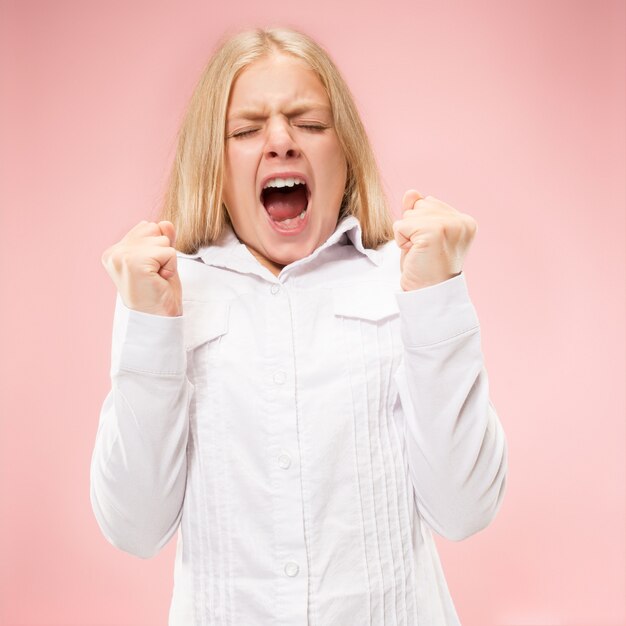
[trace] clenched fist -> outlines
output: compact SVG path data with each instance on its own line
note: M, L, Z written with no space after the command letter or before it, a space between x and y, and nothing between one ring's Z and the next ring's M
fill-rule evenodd
M402 218L393 223L395 240L401 251L401 288L406 291L427 287L447 280L461 273L464 259L477 229L477 224L473 218L430 196L423 198L417 191L409 190L404 195L402 203L404 212Z
M151 314L167 316L182 316L182 289L177 270L176 250L173 246L175 238L175 227L170 221L152 222L142 221L132 228L120 241L109 248L102 255L102 263L115 284L125 305L131 309Z

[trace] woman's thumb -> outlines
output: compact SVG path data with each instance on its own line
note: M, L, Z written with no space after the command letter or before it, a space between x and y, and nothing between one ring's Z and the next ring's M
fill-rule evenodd
M172 222L168 221L161 221L157 223L160 228L163 235L167 236L170 240L170 244L173 248L175 244L176 233L175 228Z

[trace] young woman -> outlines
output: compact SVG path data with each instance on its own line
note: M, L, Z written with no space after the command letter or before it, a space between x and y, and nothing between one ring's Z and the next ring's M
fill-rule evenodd
M111 390L104 402L91 467L91 502L102 532L115 547L145 558L155 555L179 530L170 624L294 625L327 626L368 625L449 626L458 623L430 530L457 541L487 527L502 502L507 467L505 434L490 400L477 320L461 266L476 229L475 220L436 199L410 190L403 197L404 216L392 225L380 184L374 157L348 88L325 51L305 35L285 28L240 33L224 42L209 63L195 91L183 124L161 222L140 222L103 254L103 262L118 290L113 331Z

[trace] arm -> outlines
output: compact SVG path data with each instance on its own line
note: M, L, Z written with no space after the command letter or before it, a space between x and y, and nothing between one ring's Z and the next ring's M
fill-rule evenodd
M144 558L152 557L169 541L180 521L186 481L187 464L188 410L194 386L186 378L186 357L183 341L183 316L170 317L139 312L126 308L118 293L113 326L111 377L112 386L103 403L91 464L90 479L90 497L95 517L105 537L118 548Z
M505 488L507 465L507 448L504 432L489 396L489 386L481 349L478 317L468 295L464 273L426 288L398 293L397 298L400 310L403 348L403 360L395 376L404 415L404 436L410 473L420 514L437 533L451 540L461 540L485 528L494 517L501 503Z

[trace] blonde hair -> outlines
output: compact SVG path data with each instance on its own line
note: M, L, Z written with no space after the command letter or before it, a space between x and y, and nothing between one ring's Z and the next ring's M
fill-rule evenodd
M365 248L376 248L393 237L392 222L373 151L349 89L332 60L323 48L303 33L287 28L273 28L243 31L223 41L206 66L193 93L179 132L176 153L166 189L160 219L172 221L176 229L176 248L189 255L218 239L229 220L223 199L225 140L227 107L233 83L241 72L253 62L274 53L288 54L303 60L316 72L327 92L333 115L335 128L347 162L347 180L339 216L354 215L360 220Z

